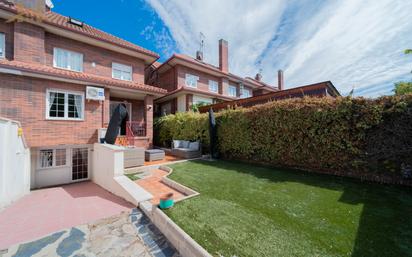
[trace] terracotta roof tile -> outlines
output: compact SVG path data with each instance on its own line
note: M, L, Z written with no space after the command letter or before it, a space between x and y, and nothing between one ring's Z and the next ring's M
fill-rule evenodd
M43 23L44 23L58 27L90 37L96 39L103 41L125 48L149 55L158 59L159 55L151 51L146 49L127 41L102 31L89 25L84 23L84 26L79 26L69 23L69 17L67 17L51 11L47 11L44 16L42 16L34 12L29 9L16 6L12 3L8 1L4 0L0 0L0 8L12 12L21 14L29 18L41 18Z
M144 91L150 93L162 94L166 94L168 92L164 89L163 89L143 84L134 82L123 81L99 76L80 72L76 72L62 69L59 69L43 65L14 61L0 60L0 67L5 68L16 69L22 71L35 73L37 74L53 76L61 78L68 79L78 80L84 82L93 83L97 83L103 85L132 89Z

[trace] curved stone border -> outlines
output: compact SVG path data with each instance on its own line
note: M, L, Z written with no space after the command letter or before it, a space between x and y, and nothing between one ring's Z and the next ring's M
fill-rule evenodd
M162 233L168 240L176 249L182 257L213 257L209 253L192 238L182 229L175 223L161 210L155 205L148 201L146 201L139 204L139 206L152 222ZM187 196L178 200L180 201L199 195L199 193L170 179L167 177L173 172L172 168L166 166L162 166L158 168L169 173L166 176L162 177L162 182L176 190L181 192L187 195Z
M176 202L182 201L196 196L200 194L200 193L175 181L167 177L173 173L173 169L169 167L165 166L160 166L159 169L165 171L169 173L167 175L162 177L161 180L163 183L172 188L182 193L186 196L182 198L175 201Z

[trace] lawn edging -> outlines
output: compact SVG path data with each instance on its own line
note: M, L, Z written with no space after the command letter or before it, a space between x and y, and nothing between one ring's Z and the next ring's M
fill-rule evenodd
M182 229L160 209L149 201L146 201L139 204L140 209L147 215L152 222L176 249L182 257L213 257L189 235ZM158 168L169 173L166 176L162 177L162 182L174 189L186 195L186 196L176 201L177 202L191 198L200 194L200 193L190 188L180 184L166 177L173 172L172 168L165 166L161 166Z
M186 196L175 201L176 202L182 201L196 196L200 194L200 193L173 180L167 177L169 176L173 173L173 169L167 166L160 166L159 169L165 171L169 173L165 176L161 178L162 182L172 188L184 194Z

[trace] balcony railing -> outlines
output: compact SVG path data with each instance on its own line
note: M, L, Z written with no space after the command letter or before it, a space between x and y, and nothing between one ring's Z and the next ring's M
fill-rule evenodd
M146 135L146 125L144 122L128 121L126 124L126 137L129 145L134 145L134 141L135 137L145 137Z

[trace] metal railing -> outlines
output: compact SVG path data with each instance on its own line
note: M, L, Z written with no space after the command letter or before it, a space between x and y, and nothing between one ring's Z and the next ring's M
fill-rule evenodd
M126 137L129 145L134 145L134 141L135 137L142 137L146 136L146 125L144 122L128 121L126 124Z

